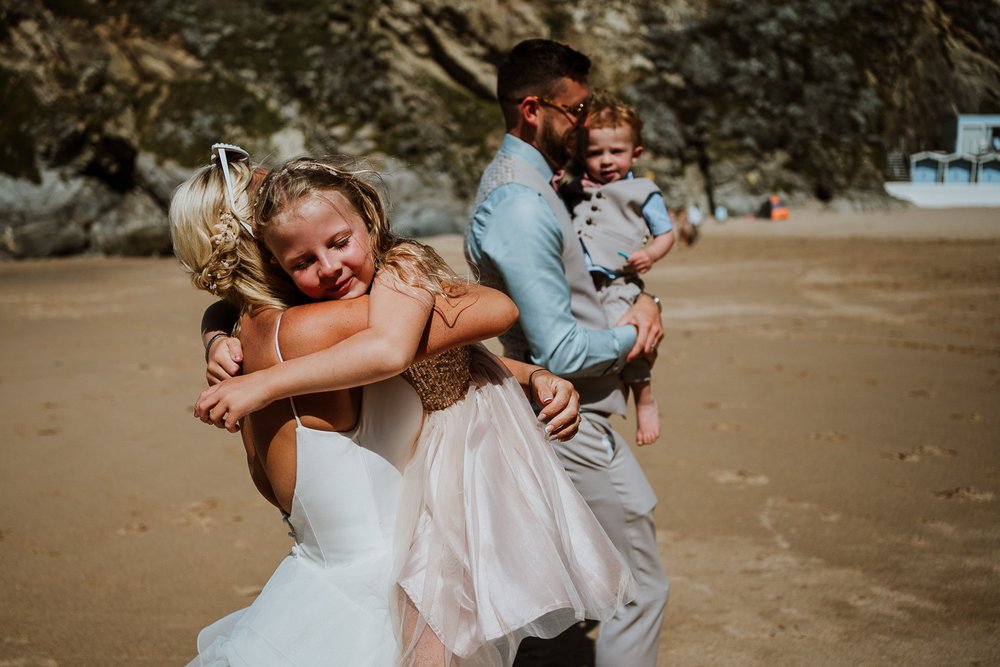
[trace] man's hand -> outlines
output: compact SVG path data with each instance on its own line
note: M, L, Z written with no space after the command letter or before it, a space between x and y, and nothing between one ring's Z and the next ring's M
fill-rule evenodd
M223 337L213 343L208 352L208 362L206 372L206 377L209 387L241 374L241 364L243 360L242 347L239 339L232 337Z
M637 338L635 344L626 357L627 361L631 361L643 354L653 354L664 336L659 307L649 296L642 294L630 310L625 313L616 325L624 325L629 324L635 326L637 330Z
M579 395L572 383L543 369L534 371L531 375L530 389L532 400L537 404L543 406L538 415L538 419L546 423L546 431L550 438L565 442L576 435L580 423L579 410Z

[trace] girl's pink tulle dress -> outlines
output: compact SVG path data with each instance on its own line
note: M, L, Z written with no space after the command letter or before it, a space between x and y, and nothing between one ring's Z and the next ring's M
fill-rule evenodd
M416 389L425 410L425 421L412 459L404 470L394 544L394 579L404 594L399 596L394 623L402 644L402 665L411 663L417 650L417 640L431 630L445 647L445 664L478 667L510 665L519 642L526 636L553 637L582 618L605 620L634 595L634 585L627 566L560 465L519 384L497 358L480 345L456 349L415 365L404 375Z

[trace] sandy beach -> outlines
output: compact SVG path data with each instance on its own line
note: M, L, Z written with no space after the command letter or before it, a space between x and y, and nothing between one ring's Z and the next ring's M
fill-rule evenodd
M880 213L830 213L807 208L781 223L741 220L704 222L702 239L692 248L678 248L648 274L648 289L664 298L667 335L653 380L665 426L660 442L636 451L657 492L660 547L672 583L659 664L672 666L857 665L994 665L1000 663L1000 209L902 210ZM254 492L237 436L207 427L191 417L192 404L205 380L197 324L211 297L192 288L174 259L78 259L0 264L0 575L0 667L181 665L194 656L197 630L222 615L249 604L291 544L277 512ZM460 237L431 239L453 265L462 266ZM623 432L633 438L632 420L621 421Z

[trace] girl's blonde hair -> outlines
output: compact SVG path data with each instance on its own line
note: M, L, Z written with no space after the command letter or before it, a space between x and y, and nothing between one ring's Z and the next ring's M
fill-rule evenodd
M282 222L282 216L306 198L321 197L326 193L337 192L349 202L364 222L369 234L369 243L376 271L386 271L404 285L442 295L454 295L466 281L459 277L432 248L416 241L397 236L390 230L381 177L376 171L351 158L299 158L290 160L267 175L256 199L255 212L257 238L265 244L269 231Z
M195 287L209 292L231 303L243 312L253 313L268 307L283 309L305 300L289 277L265 260L255 240L241 222L253 228L250 186L255 171L247 161L229 164L234 190L235 209L229 202L221 169L214 165L203 167L176 189L170 205L169 222L175 256L189 273Z

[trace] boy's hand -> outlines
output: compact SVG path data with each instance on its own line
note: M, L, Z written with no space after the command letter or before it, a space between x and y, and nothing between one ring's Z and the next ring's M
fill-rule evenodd
M655 262L652 255L646 248L642 248L632 253L628 258L627 262L627 266L633 269L639 273L647 273Z
M208 352L208 361L206 373L206 377L209 387L241 374L241 363L243 359L241 342L236 338L227 336L213 343Z
M546 432L550 438L564 442L569 440L576 435L580 423L579 410L579 395L572 383L545 370L539 370L532 373L530 387L532 400L537 404L543 406L538 415L538 419L546 423Z

